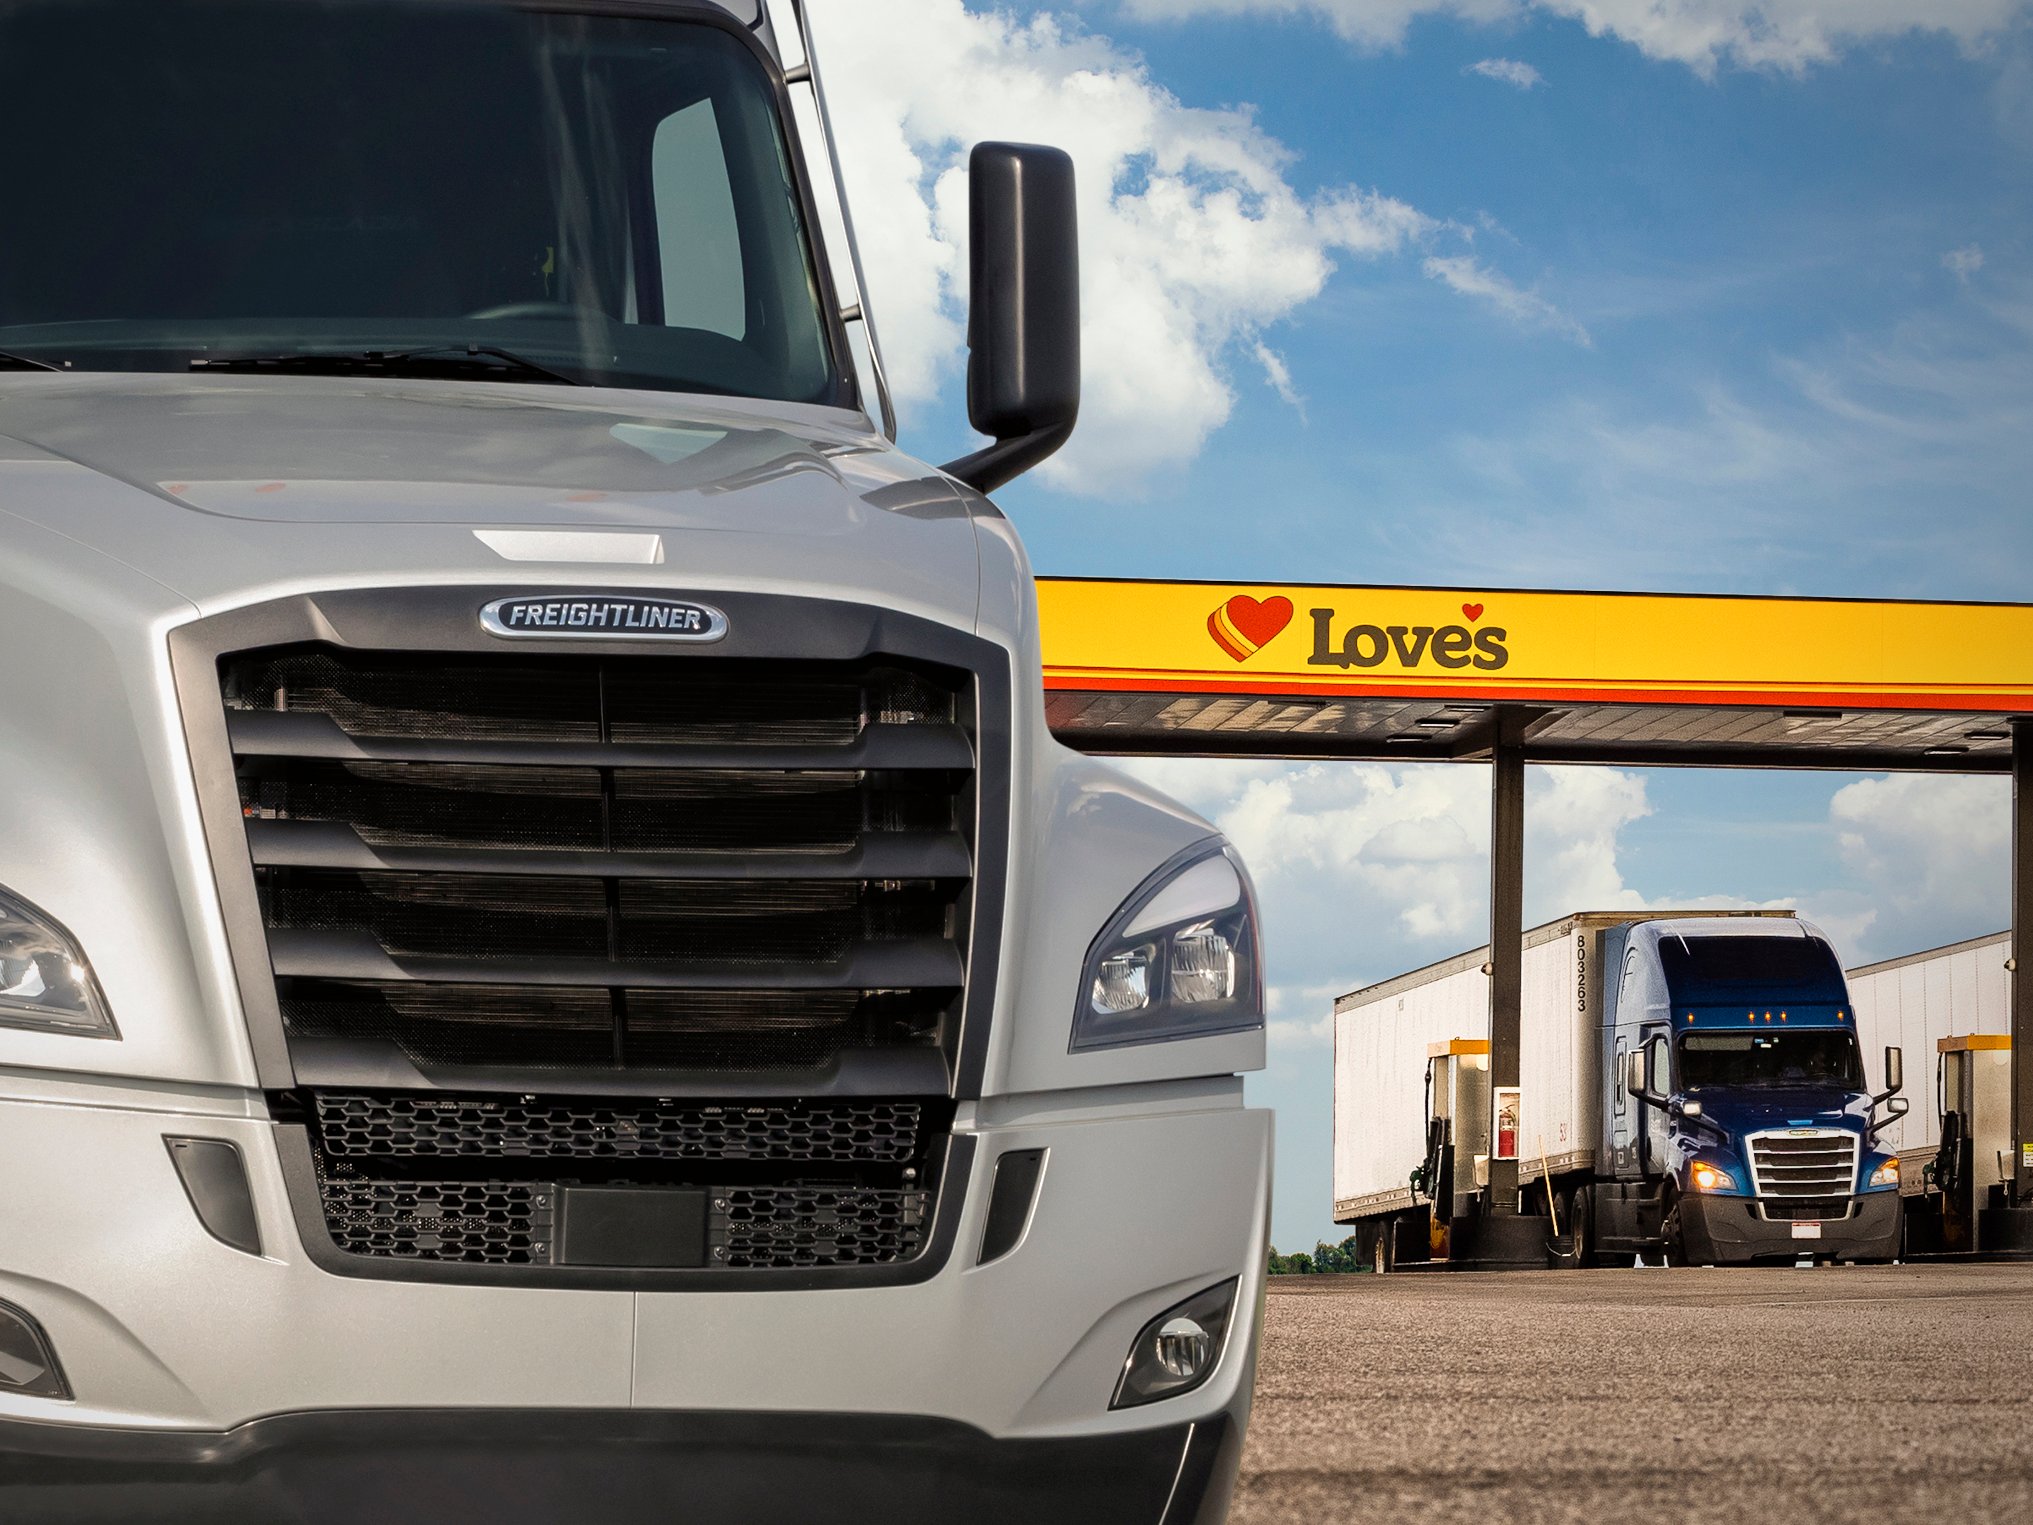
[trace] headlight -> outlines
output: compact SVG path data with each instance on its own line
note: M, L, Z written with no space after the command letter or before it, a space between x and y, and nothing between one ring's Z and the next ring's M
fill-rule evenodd
M1874 1188L1895 1187L1900 1184L1900 1162L1898 1156L1890 1156L1878 1165L1869 1178L1869 1186Z
M12 897L0 892L0 1025L115 1039L120 1036L81 952L70 935L44 914Z
M1739 1189L1733 1173L1708 1161L1696 1161L1690 1172L1690 1180L1694 1190L1705 1193L1734 1193Z
M1260 952L1251 885L1237 855L1219 841L1198 845L1168 862L1124 903L1091 947L1082 975L1070 1046L1075 1051L1261 1028L1265 1021Z

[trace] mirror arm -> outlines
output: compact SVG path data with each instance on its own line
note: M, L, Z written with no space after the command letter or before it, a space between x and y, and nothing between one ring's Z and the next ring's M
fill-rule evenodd
M944 473L985 494L990 492L1032 468L1057 451L1071 436L1075 424L1070 420L1062 424L994 442L941 468Z

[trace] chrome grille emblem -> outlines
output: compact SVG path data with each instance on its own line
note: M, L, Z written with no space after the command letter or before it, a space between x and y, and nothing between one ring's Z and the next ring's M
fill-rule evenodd
M499 599L485 605L479 614L482 626L492 634L505 637L663 640L701 643L721 640L729 631L728 617L718 608L686 600L623 594L540 594Z

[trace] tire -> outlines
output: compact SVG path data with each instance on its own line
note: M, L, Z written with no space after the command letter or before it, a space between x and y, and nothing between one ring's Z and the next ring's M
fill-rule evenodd
M1395 1270L1397 1219L1385 1218L1380 1225L1374 1241L1372 1253L1372 1271L1377 1275L1387 1274Z
M1679 1194L1669 1185L1665 1188L1666 1200L1661 1222L1661 1234L1664 1260L1668 1267L1686 1266L1689 1262L1685 1252Z
M1577 1268L1587 1268L1596 1265L1593 1192L1587 1185L1576 1187L1569 1198L1569 1226L1575 1245L1574 1264Z

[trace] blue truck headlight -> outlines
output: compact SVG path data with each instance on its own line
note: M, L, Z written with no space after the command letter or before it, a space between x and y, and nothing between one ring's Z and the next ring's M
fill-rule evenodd
M48 915L10 895L0 891L0 1025L89 1037L118 1038L119 1034L76 941Z
M1887 1156L1880 1161L1868 1177L1868 1189L1896 1189L1900 1183L1900 1162L1898 1156Z
M1688 1178L1691 1188L1698 1192L1713 1194L1740 1194L1741 1188L1734 1173L1725 1167L1712 1161L1700 1160L1691 1165Z
M1077 1051L1257 1029L1265 1022L1260 947L1252 889L1243 866L1231 848L1218 840L1200 844L1168 862L1122 905L1090 948L1082 974L1069 1049Z

